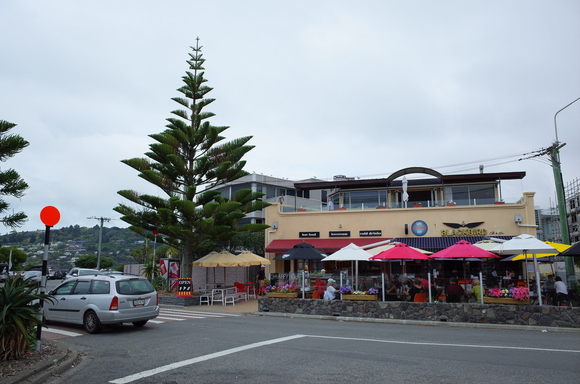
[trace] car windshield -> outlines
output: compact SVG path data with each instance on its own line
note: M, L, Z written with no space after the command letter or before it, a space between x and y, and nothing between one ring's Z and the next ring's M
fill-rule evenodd
M120 294L129 295L137 295L141 294L150 293L154 291L154 289L150 282L144 279L135 278L137 279L134 279L118 281L116 283L117 292Z

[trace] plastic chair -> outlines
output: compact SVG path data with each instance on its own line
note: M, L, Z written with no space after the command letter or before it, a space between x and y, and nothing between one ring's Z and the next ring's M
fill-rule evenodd
M249 281L246 283L247 293L249 298L254 297L252 298L257 298L257 294L255 286L253 282Z
M428 293L416 293L414 296L414 302L426 302L427 300Z
M235 289L235 294L242 299L243 299L246 301L248 300L248 296L246 291L246 287L245 285L238 282L236 282L234 283Z

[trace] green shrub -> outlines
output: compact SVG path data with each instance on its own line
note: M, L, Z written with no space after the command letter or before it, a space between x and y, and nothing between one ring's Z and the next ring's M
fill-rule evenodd
M20 358L25 354L27 350L34 346L35 335L34 330L37 325L45 325L43 320L39 320L40 308L39 300L53 300L52 296L38 293L37 285L31 284L30 279L24 279L19 276L14 278L8 278L5 283L4 287L0 288L0 361Z

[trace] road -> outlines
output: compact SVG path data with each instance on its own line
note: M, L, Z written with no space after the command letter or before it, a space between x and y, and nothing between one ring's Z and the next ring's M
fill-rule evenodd
M428 383L578 383L580 378L580 334L567 333L428 326L390 324L247 315L237 316L188 319L149 324L142 328L122 326L107 329L101 334L62 338L63 342L86 354L81 364L51 382L60 384L93 383L165 383L169 384L204 383Z

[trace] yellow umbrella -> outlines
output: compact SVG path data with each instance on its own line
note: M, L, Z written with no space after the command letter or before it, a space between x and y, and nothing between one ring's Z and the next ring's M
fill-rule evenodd
M250 263L250 265L270 265L271 261L261 256L260 256L248 251L244 251L237 255L237 258Z
M566 250L572 246L570 245L556 243L548 241L545 241L546 244L558 250L558 252L550 253L536 254L536 258L543 258L557 255L557 254ZM519 254L511 259L511 261L515 261L528 259L532 259L534 255L530 254Z

